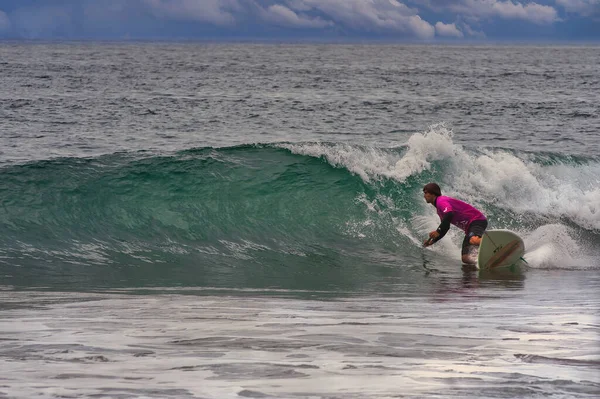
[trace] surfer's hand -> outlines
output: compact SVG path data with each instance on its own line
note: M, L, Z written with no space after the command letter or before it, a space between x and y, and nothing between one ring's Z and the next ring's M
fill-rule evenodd
M431 240L434 240L438 238L440 234L439 233L438 231L433 231L429 233L429 236Z
M433 240L431 239L432 238L428 239L423 242L423 246L426 247L427 247L433 244Z

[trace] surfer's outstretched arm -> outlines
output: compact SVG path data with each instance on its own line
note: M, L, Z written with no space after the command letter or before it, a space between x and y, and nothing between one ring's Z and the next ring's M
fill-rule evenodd
M445 214L439 226L436 230L429 233L429 239L425 241L423 245L427 247L428 246L433 244L441 239L445 236L449 229L451 224L452 219L454 216L454 212L450 211Z

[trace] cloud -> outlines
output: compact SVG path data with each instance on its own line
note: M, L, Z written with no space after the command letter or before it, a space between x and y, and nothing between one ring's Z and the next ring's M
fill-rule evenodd
M334 24L330 21L325 21L320 18L310 18L299 14L284 6L276 4L269 7L263 13L263 19L270 22L283 26L303 28L323 28Z
M123 37L144 38L209 38L270 37L275 34L285 37L331 37L405 39L431 40L435 38L487 38L486 33L491 39L512 38L577 38L596 39L600 37L600 0L101 0L0 0L0 36L5 37L44 38L119 38ZM438 22L432 25L433 21L453 21L453 23Z
M526 5L519 3L514 3L510 0L505 2L493 2L492 8L498 16L508 19L519 19L541 24L548 24L558 20L558 16L557 12L553 7L542 5L535 3L530 3Z
M457 28L456 24L452 23L453 24L445 24L441 22L437 22L435 25L436 34L439 36L450 37L455 37L460 38L464 37L464 34Z
M146 7L155 17L167 20L180 20L204 22L223 27L235 27L242 23L255 23L259 21L281 27L321 29L334 26L346 32L384 34L396 34L423 39L432 39L435 34L435 28L419 16L417 11L396 0L130 0L130 2L138 3Z
M290 7L314 10L321 12L337 24L347 29L358 31L363 30L370 32L389 33L403 33L423 39L433 38L435 31L434 27L418 15L416 10L408 7L404 4L394 0L295 0L289 3Z
M1 10L0 11L0 33L4 32L8 32L11 28L11 23L6 13Z
M78 29L83 32L101 29L102 20L106 23L108 32L128 30L130 24L145 24L150 32L152 28L151 19L172 23L179 21L191 22L204 27L212 26L234 32L243 25L246 32L253 27L260 31L265 25L274 25L285 28L296 29L300 28L319 29L334 27L336 32L342 33L412 37L431 40L435 35L435 28L419 16L417 11L396 0L104 0L101 4L95 0L27 0L28 6L19 6L19 2L14 1L21 35L29 37L53 36L59 30Z
M304 3L303 0L287 0L286 2L290 8L291 8L298 11L309 11L313 8L311 6Z
M478 39L485 39L487 35L483 32L474 30L472 27L465 23L462 24L462 29L466 34L467 36Z
M453 2L437 0L432 7L450 10L467 17L472 17L476 19L484 19L498 18L512 20L522 20L542 25L545 24L550 24L559 20L557 11L554 7L531 2L524 4L520 2L492 0L460 0Z
M570 13L579 14L585 16L600 15L600 0L556 0L556 4L564 8L565 11Z
M412 9L396 0L142 0L155 16L165 19L190 20L210 23L222 26L234 26L243 21L261 20L263 22L289 28L310 28L319 29L336 26L344 31L386 34L397 34L424 39L432 39L435 34L435 28L419 16L416 9Z

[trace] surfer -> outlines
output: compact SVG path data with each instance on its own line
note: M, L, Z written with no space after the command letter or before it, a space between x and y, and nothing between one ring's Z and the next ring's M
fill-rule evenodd
M488 223L486 217L478 210L472 206L464 202L454 198L446 196L442 196L440 186L435 183L428 183L423 188L424 198L426 202L432 204L436 209L441 221L440 225L436 230L429 233L429 237L423 244L426 248L443 238L450 228L450 224L457 226L465 232L465 237L462 244L462 262L466 264L476 264L477 260L474 251L479 245Z

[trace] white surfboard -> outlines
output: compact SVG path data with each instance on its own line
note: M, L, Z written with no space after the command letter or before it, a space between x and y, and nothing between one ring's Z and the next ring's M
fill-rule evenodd
M485 232L480 243L477 266L481 270L505 270L516 271L524 265L523 258L525 250L523 240L515 233L509 230L499 230L489 230Z

